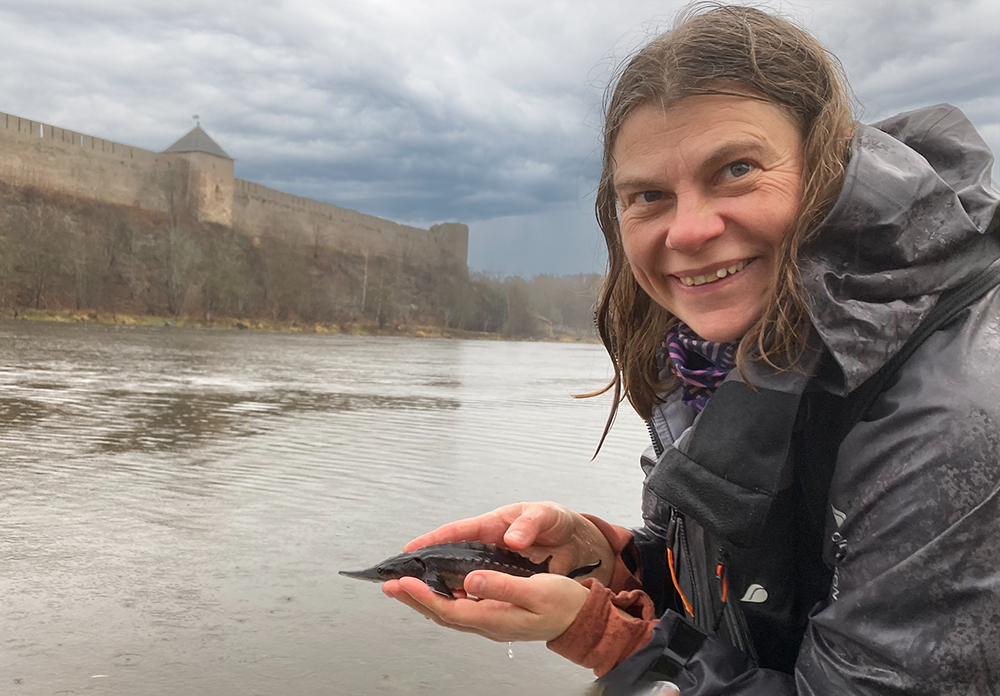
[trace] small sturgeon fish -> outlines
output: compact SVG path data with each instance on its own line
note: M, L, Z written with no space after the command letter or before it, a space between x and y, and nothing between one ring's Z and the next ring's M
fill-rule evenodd
M415 551L393 556L370 568L360 571L339 571L340 575L357 579L379 582L406 577L415 577L422 580L435 592L454 599L451 589L462 589L466 575L476 570L494 570L521 577L528 577L536 574L549 572L550 556L540 563L535 563L515 552L480 542L457 542L423 547ZM574 578L587 574L598 568L601 563L600 559L594 563L582 566L567 573L567 577Z

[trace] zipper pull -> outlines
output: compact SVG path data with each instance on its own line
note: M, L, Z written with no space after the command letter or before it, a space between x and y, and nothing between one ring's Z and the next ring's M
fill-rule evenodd
M729 559L720 547L717 559L716 575L719 581L720 593L722 608L719 612L716 618L713 632L718 633L725 616L725 611L727 603L729 586L727 568L726 564Z
M728 558L724 550L720 548L719 550L716 573L720 583L720 590L721 600L723 604L727 603L729 586L728 579L728 574L726 564Z
M682 590L677 576L674 550L674 546L676 542L678 523L678 515L676 509L671 508L671 515L666 532L666 555L667 565L672 583L677 595L681 602L688 616L694 619L695 613L691 603Z
M677 518L677 512L675 508L671 507L670 510L670 515L666 529L665 536L666 545L669 549L674 545L676 540Z

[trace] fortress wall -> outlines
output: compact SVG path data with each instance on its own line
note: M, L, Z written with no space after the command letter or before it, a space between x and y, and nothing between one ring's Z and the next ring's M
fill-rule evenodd
M252 237L285 234L299 235L306 244L317 244L350 254L398 258L407 263L463 274L467 272L468 227L455 223L436 225L429 230L404 225L370 215L271 189L262 185L234 178L232 161L202 152L157 153L0 112L0 179L15 186L31 187L119 205L132 206L164 213L171 213L169 199L187 206L198 219L229 226Z
M468 227L454 223L436 226L431 231L401 224L334 205L281 192L252 182L236 179L234 184L233 227L256 238L283 231L301 236L307 244L317 243L337 249L349 254L397 257L409 263L420 265L466 269Z
M147 150L91 136L0 112L0 178L16 186L29 186L117 204L163 211L165 207L162 194L155 183L155 170L168 166L167 158Z

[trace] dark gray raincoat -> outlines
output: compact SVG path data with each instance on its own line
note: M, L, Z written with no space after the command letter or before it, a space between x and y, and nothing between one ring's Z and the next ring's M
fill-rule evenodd
M839 431L851 398L911 337L945 291L958 287L1000 259L999 195L989 182L993 155L959 110L942 104L857 128L842 194L831 213L800 247L801 278L808 296L815 351L803 374L776 373L755 363L748 373L751 390L734 370L698 416L673 393L657 407L650 425L655 446L643 456L645 527L636 531L643 584L663 616L651 642L600 681L609 694L634 693L639 680L671 679L685 696L732 695L952 694L1000 696L1000 288L994 288L932 333L906 361L857 424Z

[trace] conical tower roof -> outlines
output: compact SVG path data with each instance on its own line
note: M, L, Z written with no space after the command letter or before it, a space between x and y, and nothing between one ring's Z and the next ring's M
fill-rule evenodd
M189 132L169 147L162 152L167 153L198 152L202 152L232 160L230 156L203 130L199 124Z

